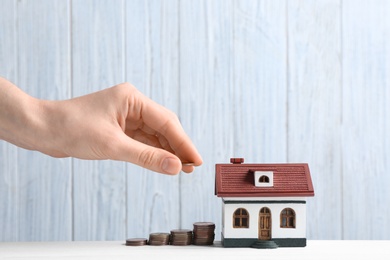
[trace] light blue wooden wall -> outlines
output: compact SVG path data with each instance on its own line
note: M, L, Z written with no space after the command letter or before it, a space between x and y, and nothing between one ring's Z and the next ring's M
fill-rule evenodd
M220 239L221 203L214 195L214 163L228 162L231 157L244 157L246 162L308 162L311 169L316 196L308 199L308 239L390 239L390 123L390 1L347 0L293 1L281 0L168 0L164 1L88 0L0 0L0 75L9 79L29 94L42 99L67 99L102 89L126 81L130 82L148 96L177 113L184 127L203 156L204 164L189 175L165 176L126 163L107 161L85 161L71 158L57 159L35 152L27 151L0 141L0 241L103 240L123 240L128 237L148 236L152 232L169 231L176 228L191 228L195 221L212 221L217 224L216 239Z

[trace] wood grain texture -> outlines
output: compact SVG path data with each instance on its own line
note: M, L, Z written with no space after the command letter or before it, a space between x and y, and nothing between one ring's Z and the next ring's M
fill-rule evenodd
M106 88L124 82L124 30L123 1L119 0L113 1L103 0L91 1L72 1L72 8L72 86L73 96L79 96ZM90 161L74 159L73 172L73 187L74 191L73 198L73 240L110 240L121 239L125 237L126 213L126 163L110 161Z
M341 155L342 99L341 72L341 36L340 5L339 1L330 0L317 2L305 1L293 1L288 4L288 91L288 162L307 162L310 167L316 196L307 200L308 238L312 239L319 236L323 239L342 239L342 218L343 214L342 201L342 180L343 176ZM321 224L325 218L327 225Z
M210 221L216 224L216 238L220 238L221 208L221 200L214 195L214 175L216 162L223 162L229 159L233 151L232 134L232 119L233 115L232 98L232 63L233 11L232 1L180 1L180 111L179 115L183 126L197 147L203 158L204 163L191 174L181 176L180 182L181 212L181 223L184 228L193 228L193 223L200 221Z
M286 34L286 6L285 1L234 1L234 30L233 65L234 69L233 104L232 111L234 115L232 129L233 133L234 153L236 157L244 157L246 162L285 162L287 158L287 91L287 58L286 47L287 43ZM229 158L224 161L228 162Z
M214 194L215 163L228 162L231 157L244 157L246 162L308 162L311 170L316 196L308 200L308 239L389 239L390 198L389 183L390 127L389 123L390 101L390 30L389 3L383 0L369 1L331 0L309 1L234 0L196 1L185 0L145 1L141 0L29 1L0 0L0 75L12 81L29 94L42 99L65 99L87 94L128 80L146 95L176 113L204 159L204 164L189 175L182 173L176 176L161 175L131 164L109 161L87 161L75 159L56 159L0 142L0 241L99 240L120 240L178 228L191 228L195 221L212 221L217 224L216 239L220 239L221 201Z
M50 99L58 99L69 98L70 82L69 78L70 72L68 37L69 19L69 3L65 2L40 0L35 2L27 1L17 1L14 12L16 16L15 30L16 36L13 43L16 47L17 57L13 66L17 67L17 75L15 82L19 87L31 95L39 98ZM13 192L17 192L17 200L7 202L16 204L15 215L18 225L14 231L19 241L36 241L67 240L71 238L72 227L71 210L71 161L67 159L57 159L38 153L20 149L17 153L17 173L12 178L16 180Z
M390 196L389 186L390 182L389 167L390 143L389 139L390 89L390 19L388 12L390 5L389 1L343 1L342 10L343 18L342 37L343 63L343 126L342 138L343 152L343 191L342 198L344 211L343 220L343 239L389 239L390 222L389 224L390 212L389 206Z
M19 241L18 226L19 213L18 209L19 201L19 192L17 158L18 147L5 142L0 141L0 232L0 241ZM17 19L16 10L16 2L11 0L6 1L2 1L2 8L0 8L0 76L8 79L15 83L17 74L16 67L17 61L16 36L16 23Z
M178 14L178 0L160 1L140 1L125 1L126 53L126 80L134 85L143 93L158 103L178 114L179 99L178 101L179 86L178 81L179 77ZM180 212L179 175L173 176L163 175L147 170L135 165L127 165L127 237L148 237L151 232L170 232L170 230L180 228Z

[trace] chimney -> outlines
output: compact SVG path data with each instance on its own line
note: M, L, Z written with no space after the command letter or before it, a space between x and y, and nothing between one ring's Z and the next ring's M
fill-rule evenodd
M230 162L234 164L240 164L244 162L244 158L230 158Z

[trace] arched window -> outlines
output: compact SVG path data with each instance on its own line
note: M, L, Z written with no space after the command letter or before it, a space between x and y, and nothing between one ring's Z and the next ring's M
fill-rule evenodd
M286 208L282 210L280 216L280 227L283 228L295 228L296 218L295 212L293 209L289 208Z
M242 208L239 208L234 212L233 217L233 227L236 228L249 228L249 215L246 209Z
M260 175L259 182L262 183L269 183L269 177L264 175L262 175L261 177Z

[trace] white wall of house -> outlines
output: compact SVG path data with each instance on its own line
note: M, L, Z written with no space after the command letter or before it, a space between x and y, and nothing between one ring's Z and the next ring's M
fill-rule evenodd
M272 223L271 236L273 238L306 238L306 204L300 203L285 203L281 204L275 203L266 203L256 204L252 203L248 204L244 203L231 203L227 204L223 203L222 224L222 233L225 238L258 238L258 230L259 212L261 208L268 207L271 212L271 219ZM233 228L233 214L237 208L245 208L249 214L249 228ZM296 228L280 228L280 213L285 208L291 208L295 211L296 217Z

